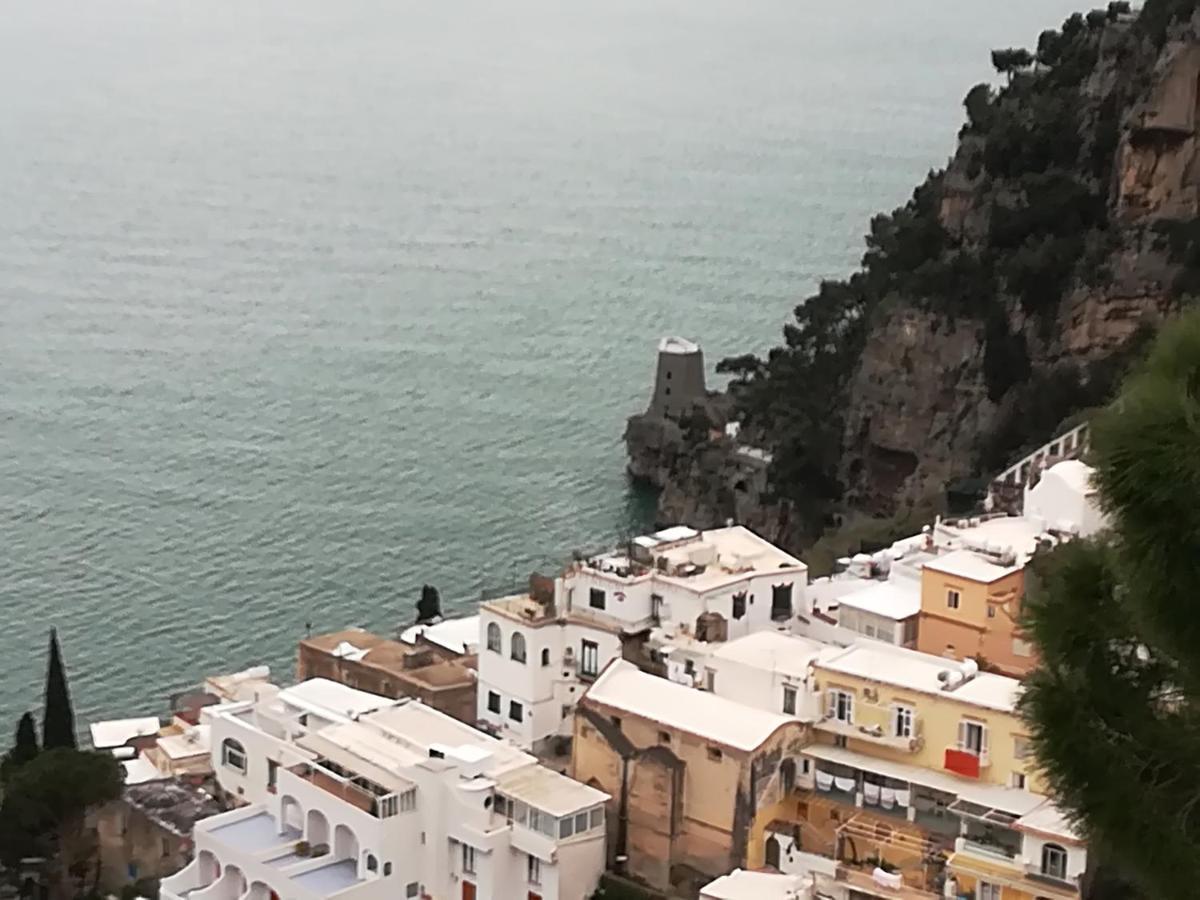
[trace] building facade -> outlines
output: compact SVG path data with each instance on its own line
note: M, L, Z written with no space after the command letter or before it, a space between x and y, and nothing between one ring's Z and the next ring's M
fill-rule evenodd
M1074 836L1062 837L1066 826L1045 793L1046 787L1033 760L1029 737L1016 711L1020 681L981 671L976 665L866 641L847 648L826 650L814 663L811 685L823 712L813 726L816 740L802 751L793 792L774 806L759 810L751 840L749 862L799 874L806 869L792 867L796 854L817 853L837 861L836 881L868 896L893 896L901 888L909 897L968 897L1002 900L1079 897L1079 877L1086 865L1086 851ZM1043 854L1045 834L1062 838Z
M789 625L803 603L808 567L741 526L702 532L681 526L638 538L616 551L576 561L556 580L541 579L529 594L489 601L480 607L480 644L477 718L480 726L509 738L521 747L540 749L554 739L571 737L573 708L587 686L613 658L644 659L652 630L715 642Z
M624 660L611 662L577 706L571 764L571 774L609 794L610 839L615 867L659 888L692 891L711 878L746 864L748 835L758 809L788 794L799 754L808 740L808 727L794 718L755 709L645 673Z
M475 721L476 676L474 656L455 653L432 642L423 642L413 645L391 640L357 628L304 639L299 642L296 675L298 682L314 678L324 678L375 694L391 698L411 697L467 723Z
M414 700L377 697L327 681L313 680L259 699L216 707L212 712L214 770L223 790L244 802L238 809L196 823L194 862L161 885L164 900L313 900L335 895L346 900L408 898L471 900L584 900L594 891L604 867L607 795L539 765L533 757Z

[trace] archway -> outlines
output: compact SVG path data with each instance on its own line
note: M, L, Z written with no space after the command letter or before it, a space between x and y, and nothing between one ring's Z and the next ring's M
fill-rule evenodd
M781 848L778 840L773 834L765 841L765 862L766 866L779 870L781 861Z
M341 860L349 859L357 861L359 856L359 842L350 828L344 825L339 825L335 827L333 851L336 859Z
M202 886L206 887L216 881L221 876L221 867L219 862L211 851L201 850L197 856L197 872Z
M286 795L281 798L280 805L280 830L284 833L294 832L299 835L304 823L303 810L298 800L290 795Z
M313 846L320 845L329 845L329 829L328 820L320 810L310 810L307 818L305 836L308 843Z

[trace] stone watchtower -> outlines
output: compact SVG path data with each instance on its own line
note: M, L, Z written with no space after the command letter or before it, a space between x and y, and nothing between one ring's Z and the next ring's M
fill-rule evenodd
M703 406L707 398L702 350L697 344L679 337L665 337L659 342L655 384L650 406L646 414L650 416L679 419L698 405Z

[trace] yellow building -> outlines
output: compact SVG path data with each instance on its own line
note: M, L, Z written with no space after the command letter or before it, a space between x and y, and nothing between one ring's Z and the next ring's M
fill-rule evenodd
M804 749L793 793L757 814L750 844L750 865L770 865L786 872L788 855L811 851L839 860L839 875L865 896L898 896L882 882L902 880L906 897L942 897L947 880L963 896L970 889L977 900L1004 900L1076 897L1087 854L1042 793L1044 786L1032 762L1028 739L1015 709L1021 686L1015 679L979 671L973 661L958 662L873 641L863 641L844 649L831 649L814 660L809 686L821 702L814 743Z
M609 847L614 865L658 888L692 892L710 879L747 864L747 838L757 809L790 793L795 781L800 752L810 739L810 727L797 718L757 709L645 673L626 661L612 661L576 706L570 775L610 794Z

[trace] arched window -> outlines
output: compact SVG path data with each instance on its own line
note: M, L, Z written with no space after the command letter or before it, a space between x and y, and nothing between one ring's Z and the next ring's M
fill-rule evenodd
M510 653L511 659L522 663L526 662L526 643L523 635L518 632L514 632L511 639L511 649Z
M1048 843L1042 847L1042 863L1041 868L1044 875L1062 880L1067 880L1067 851L1059 845Z
M487 637L486 641L488 650L499 653L502 653L502 640L500 628L496 623L488 623L486 633Z
M541 665L545 667L550 665L550 652L549 648L543 648L541 652Z
M366 867L369 872L376 872L378 869L378 859L372 854L368 853L366 859Z
M242 744L229 737L222 742L222 764L245 775L247 769L247 760L245 750Z

